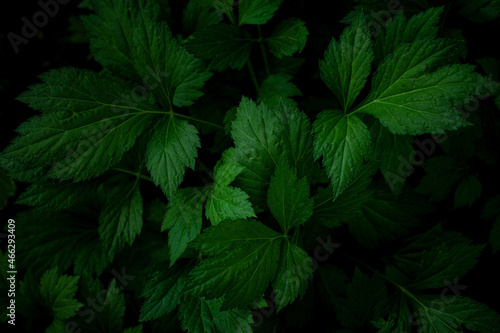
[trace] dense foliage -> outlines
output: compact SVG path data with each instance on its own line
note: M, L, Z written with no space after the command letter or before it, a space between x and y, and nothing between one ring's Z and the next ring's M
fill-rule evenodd
M328 327L333 332L500 332L500 318L495 297L498 276L500 240L500 193L496 185L500 139L498 60L469 47L466 29L498 26L500 7L499 1L363 1L339 3L337 18L318 13L320 4L289 0L192 0L184 3L153 0L84 0L79 6L80 16L72 21L71 33L88 41L93 59L88 69L71 66L49 69L16 99L38 112L18 126L16 135L0 154L1 207L16 203L16 258L18 277L16 325L30 332L45 327L47 332L280 332ZM9 259L7 247L0 255L5 290ZM2 322L8 320L6 307L2 308Z

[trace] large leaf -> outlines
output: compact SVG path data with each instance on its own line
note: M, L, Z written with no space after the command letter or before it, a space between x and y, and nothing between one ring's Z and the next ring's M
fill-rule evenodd
M40 75L43 83L32 85L29 90L20 95L18 99L41 111L42 115L33 117L19 126L17 130L21 135L13 140L12 144L2 153L3 160L12 160L25 164L28 168L34 165L51 167L48 176L61 179L85 180L100 175L120 160L124 153L132 147L136 139L149 125L153 114L158 109L142 101L137 101L132 104L128 99L133 87L124 81L108 76L74 68L60 68Z

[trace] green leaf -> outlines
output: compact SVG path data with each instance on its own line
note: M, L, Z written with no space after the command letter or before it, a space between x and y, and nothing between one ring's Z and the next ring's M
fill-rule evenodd
M249 196L244 191L240 189L229 185L240 173L243 169L243 167L232 162L223 153L223 158L216 164L214 171L214 185L208 197L206 208L206 217L210 220L214 226L224 220L232 220L243 219L256 216L251 204L248 200Z
M283 232L287 234L290 229L298 226L306 222L313 213L313 208L314 200L309 197L310 193L309 186L306 178L298 179L294 170L290 168L286 158L281 158L277 165L275 173L271 180L267 198L268 205L271 212L278 222Z
M215 324L218 330L222 332L236 333L245 332L253 332L253 324L254 322L252 314L249 309L240 310L235 308L230 310L224 311L220 311L216 314L215 319ZM219 302L222 306L222 300L213 300Z
M169 202L167 211L162 224L162 231L169 229L168 237L169 241L170 259L170 267L172 267L176 261L183 253L186 249L188 243L194 239L200 234L202 226L202 210L203 204L208 194L208 188L187 188L179 190L174 199Z
M14 195L16 190L16 186L13 180L6 173L4 169L0 169L0 210L2 210L7 204L9 198Z
M417 186L416 191L422 194L430 195L429 201L439 201L445 199L456 185L459 183L462 178L460 171L463 167L459 162L447 156L432 157L425 163L425 169L427 173L422 179L419 185Z
M243 307L262 296L269 283L276 275L282 235L275 232L257 221L250 220L242 221L225 221L206 229L204 233L189 244L209 256L191 271L189 280L185 290L189 295L211 299L224 295L223 310L235 307Z
M482 186L476 176L472 175L468 175L459 183L455 193L454 200L454 208L466 206L470 206L480 197L482 190Z
M443 300L440 296L422 295L411 301L416 311L415 319L419 328L419 332L432 333L448 332L453 333L463 333L461 324L465 326L469 329L483 333L491 333L498 332L498 327L500 327L500 316L485 305L467 297L456 296L452 296L448 299Z
M167 269L166 265L159 265L157 269L160 269L154 273L142 290L141 297L146 299L142 305L139 321L141 322L153 320L173 311L178 305L182 303L180 294L187 280L187 275L192 266L193 265L179 265L179 264Z
M449 65L438 68L453 59L457 43L442 39L419 38L412 43L400 45L396 50L381 63L372 80L372 89L369 95L357 110L371 114L380 120L392 133L418 135L425 133L442 133L446 130L452 130L469 124L453 106L463 104L479 89L492 85L479 75L473 72L474 67L466 65Z
M133 79L137 76L132 63L131 48L134 22L135 22L139 9L135 2L124 0L106 0L102 1L91 1L91 8L97 14L81 17L89 37L91 52L97 61L110 70L119 75Z
M191 332L214 332L215 327L214 326L215 316L218 312L220 308L220 304L217 299L207 300L203 297L198 298L194 297L195 298L189 298L182 302L179 307L179 317L182 329Z
M117 183L109 194L99 217L99 235L108 253L108 258L112 261L116 252L122 248L127 244L131 245L142 230L143 222L143 205L142 198L139 187L139 181L137 177L136 180L128 184L124 183Z
M146 165L156 185L160 185L163 191L170 201L173 197L179 185L183 180L186 168L194 169L197 155L197 150L201 145L197 129L185 120L180 120L174 117L170 117L160 121L155 129L146 151Z
M189 40L186 45L187 49L201 59L210 60L210 69L216 71L223 71L229 67L235 69L241 69L249 59L253 44L253 39L244 35L242 31L237 27L223 23L212 25L194 34Z
M294 78L290 75L280 73L270 75L263 80L258 90L258 98L257 102L264 102L267 106L272 107L278 107L282 98L290 103L296 103L290 98L296 96L302 96L301 92L295 84L290 81Z
M40 295L45 306L49 309L54 320L51 325L47 328L46 332L57 332L56 327L60 327L64 320L76 315L77 311L82 305L74 298L78 288L77 284L79 279L78 276L59 275L57 266L43 273L40 282Z
M255 213L250 202L248 201L249 197L243 190L235 187L215 187L208 198L207 202L206 211L207 219L208 217L214 226L224 220L232 220L243 219L251 217L256 217Z
M333 197L335 200L350 183L362 164L364 157L368 154L370 147L370 134L365 124L356 115L345 115L341 112L337 110L329 110L319 113L317 120L313 123L314 141L314 156L316 160L323 155L323 164L326 169L327 174L332 181Z
M407 21L403 11L394 16L380 32L375 40L374 46L375 52L375 63L378 64L387 56L395 51L399 45L413 42L418 39L424 37L435 38L438 34L440 17L443 12L443 7L438 7L429 9L413 16Z
M271 35L265 39L265 41L271 53L280 59L284 56L290 56L297 52L301 52L305 46L308 34L309 34L304 21L296 18L289 18L279 24L273 31Z
M240 0L238 9L239 15L239 25L250 24L256 24L260 25L264 24L273 17L275 12L279 7L284 0Z
M279 134L282 128L275 110L269 108L263 103L257 105L247 98L243 97L237 110L236 118L232 123L232 129L231 134L235 144L235 149L228 151L228 158L234 162L244 167L235 184L246 192L249 195L255 210L261 209L266 205L267 191L270 179L280 155L279 146L280 141Z
M47 176L64 180L69 179L80 181L99 176L122 158L123 154L131 148L136 140L149 125L152 118L151 113L157 108L141 101L134 102L133 108L127 99L133 87L124 81L108 76L74 68L62 68L44 73L40 77L44 83L32 85L29 90L20 95L18 99L34 108L42 111L43 115L33 117L19 126L17 130L21 135L13 140L12 144L1 154L4 159L16 161L26 165L52 166Z
M301 298L305 293L310 280L312 279L313 267L313 262L311 258L303 249L287 240L282 243L280 259L278 266L278 271L275 279L272 284L275 296L276 310L278 312L287 305L295 300L300 294Z
M320 60L319 65L321 77L324 82L337 97L340 102L344 111L348 110L354 102L364 86L367 78L370 73L371 63L373 59L373 52L370 37L366 26L366 21L363 15L359 15L349 27L345 29L338 42L333 38L324 54L324 60Z
M143 17L135 27L133 36L134 44L132 54L136 71L145 81L148 90L152 90L167 110L172 110L173 106L179 107L192 105L194 101L203 95L201 89L212 74L206 70L202 62L187 52L172 35L165 22L155 23Z
M408 287L416 289L443 288L447 282L448 283L463 276L475 265L480 254L485 245L469 245L470 241L465 243L450 245L445 244L431 249L424 252L418 263L416 275Z
M401 197L396 200L392 194L387 191L380 191L374 196L365 201L361 208L356 214L354 220L349 223L349 229L359 243L368 248L373 249L386 242L394 241L407 234L419 226L420 220L417 216L422 215L430 211L429 206L417 197L413 196L405 196Z
M410 135L394 135L385 127L381 125L379 121L375 121L370 128L370 135L373 141L372 150L370 154L370 160L377 161L384 178L393 193L400 194L403 188L407 176L411 174L413 167L410 163L410 159L413 155L414 149L412 145L413 139Z
M373 195L373 191L366 188L370 185L372 180L371 176L374 170L373 164L367 164L356 174L351 183L339 197L334 200L331 184L326 188L319 187L314 197L315 204L313 211L312 219L323 224L329 228L339 226L343 223L348 223L357 217L357 213L368 199Z
M32 184L20 195L16 203L32 206L41 210L64 210L74 206L87 200L96 195L97 189L97 183L93 182L81 182L77 183L67 182L58 182L47 181Z
M291 164L299 179L306 177L311 184L319 170L318 164L314 163L313 148L313 137L311 131L311 125L307 115L296 107L282 100L278 106L278 111L281 115L280 121L283 125L283 129L280 134L283 153Z

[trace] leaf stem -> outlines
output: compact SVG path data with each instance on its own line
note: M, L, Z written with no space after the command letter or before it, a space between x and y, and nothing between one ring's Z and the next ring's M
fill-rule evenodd
M270 76L270 69L267 57L266 49L265 47L264 40L262 37L262 35L260 25L257 25L258 29L259 39L258 39L262 56L264 63L266 74L266 76Z
M111 168L111 170L112 170L128 174L133 175L137 177L154 183L153 179L148 176L139 173L138 171L137 173L129 170L118 168Z
M249 59L246 64L247 64L248 69L252 80L254 85L257 92L259 91L259 84L256 77L255 72L251 63Z

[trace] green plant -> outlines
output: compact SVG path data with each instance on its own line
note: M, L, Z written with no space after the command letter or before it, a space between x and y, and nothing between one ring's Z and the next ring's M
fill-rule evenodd
M70 67L50 70L17 99L41 112L18 127L19 134L0 156L7 198L15 193L11 179L30 185L17 197L17 203L35 208L16 215L17 265L24 274L18 290L23 302L18 309L28 319L49 318L47 332L76 331L164 331L223 332L275 331L288 326L311 325L319 319L310 312L321 307L320 314L335 312L332 329L341 332L462 332L464 328L480 332L498 332L500 316L487 305L468 297L461 279L475 266L482 252L491 250L460 233L445 214L472 206L481 195L482 185L469 161L496 163L495 149L483 143L483 112L467 113L464 106L498 93L498 83L461 62L463 42L446 36L440 23L450 8L408 5L408 17L400 10L379 30L370 32L370 18L365 15L385 2L363 2L344 18L350 24L330 42L319 65L319 76L331 92L302 97L299 70L304 60L295 56L305 50L309 33L306 20L278 16L282 0L197 0L188 2L179 21L165 1L135 0L84 1L82 7L94 13L82 17L94 59L103 66L100 72ZM496 221L491 234L491 249L498 252L498 195L486 205L482 218ZM405 186L405 181L425 160L425 173ZM441 207L428 202L445 200ZM2 265L7 265L7 254L2 254Z

